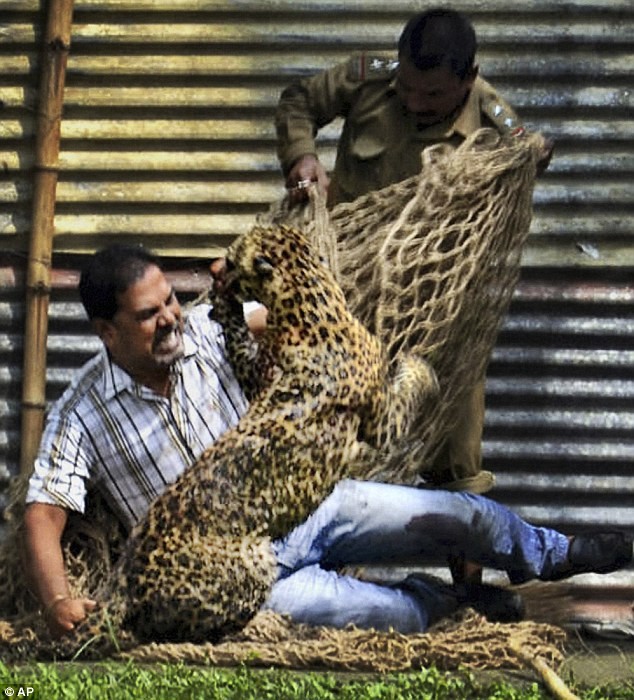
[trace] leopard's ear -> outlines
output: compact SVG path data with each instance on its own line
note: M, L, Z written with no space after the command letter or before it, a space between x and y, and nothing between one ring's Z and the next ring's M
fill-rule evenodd
M269 278L272 276L275 268L273 261L269 257L265 256L257 256L254 260L254 270L260 277Z

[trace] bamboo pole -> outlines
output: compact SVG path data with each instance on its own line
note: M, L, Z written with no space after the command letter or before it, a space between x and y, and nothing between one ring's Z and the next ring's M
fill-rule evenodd
M521 643L516 639L510 638L510 644L511 650L525 663L531 666L538 672L552 696L557 700L580 700L580 698L569 689L557 673L541 658L535 654L533 649L523 647Z
M20 470L24 476L30 473L42 433L46 400L46 355L55 205L58 171L63 95L72 24L73 0L49 0L43 50L39 101L36 130L32 222L26 284L26 315L24 347L22 398Z

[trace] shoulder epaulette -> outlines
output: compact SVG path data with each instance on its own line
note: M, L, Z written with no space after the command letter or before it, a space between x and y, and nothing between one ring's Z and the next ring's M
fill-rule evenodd
M375 80L390 79L398 66L398 60L388 58L384 56L376 55L361 54L354 57L349 61L348 79L359 82L367 80Z
M481 107L483 113L497 126L500 131L511 132L522 126L517 116L507 103L494 94L487 96L482 100Z

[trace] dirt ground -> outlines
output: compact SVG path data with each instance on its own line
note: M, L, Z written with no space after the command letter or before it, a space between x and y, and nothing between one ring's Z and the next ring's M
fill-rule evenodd
M574 650L569 653L560 674L566 680L573 679L577 682L589 686L593 686L611 683L634 683L634 640L600 640L583 637L574 641Z
M634 640L602 640L585 637L573 639L567 653L567 658L558 672L563 681L568 685L573 683L588 688L610 685L617 687L630 685L634 686ZM527 669L524 671L505 671L482 672L482 681L500 680L508 682L520 688L527 687L539 678L535 671Z

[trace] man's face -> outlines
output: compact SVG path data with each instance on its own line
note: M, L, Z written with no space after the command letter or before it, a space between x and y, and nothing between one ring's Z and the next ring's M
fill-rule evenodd
M477 72L476 70L463 79L455 75L449 68L444 66L421 71L406 59L400 59L395 83L397 95L409 112L415 114L421 124L429 126L444 120L462 105L473 85Z
M181 307L171 286L162 271L154 266L149 266L143 277L133 284L122 294L118 295L118 310L111 321L103 321L98 332L111 354L113 361L140 381L156 372L161 372L170 367L184 352L182 332L183 326Z

